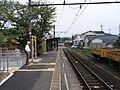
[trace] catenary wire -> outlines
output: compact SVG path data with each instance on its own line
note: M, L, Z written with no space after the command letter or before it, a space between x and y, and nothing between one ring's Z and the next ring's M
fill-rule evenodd
M78 11L75 16L75 17L70 25L68 29L71 28L72 25L76 19L80 11L80 7ZM61 33L57 35L58 37Z
M75 17L70 25L65 33L65 34L70 30L72 26L77 20L76 20L81 8L83 5L80 5L79 9L76 15L75 16ZM63 33L60 33L56 36L58 36ZM85 2L86 2L86 0L82 0ZM90 2L92 0L88 1ZM83 12L83 11L82 10L82 12Z
M62 15L64 8L64 7L63 5L60 15L60 17L56 25L59 25L60 21L61 21ZM62 2L61 0L59 1ZM60 32L60 34L61 34L61 33Z
M72 9L77 9L81 7L75 7L67 6ZM86 0L81 0L84 2L86 2Z
M87 7L89 5L85 6L81 13L80 12L79 17L77 14L78 18L77 16L76 18L71 24L67 30L66 33L69 31L79 18L83 13ZM88 2L90 3L91 1L91 0Z
M75 17L70 25L65 33L67 33L67 31L71 28L75 21L77 17L78 16L82 6L84 5L80 5L79 9L75 16ZM58 36L63 33L60 33L56 36ZM83 1L86 2L86 1L87 0Z

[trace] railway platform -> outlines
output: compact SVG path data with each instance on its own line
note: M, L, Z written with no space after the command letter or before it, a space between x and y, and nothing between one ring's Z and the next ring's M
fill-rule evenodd
M47 54L42 55L36 59L36 62L32 63L28 64L30 65L25 65L13 73L12 73L1 82L0 83L0 90L82 90L80 85L77 79L77 78L74 73L69 62L63 52L60 46L58 50L59 51L53 51L47 52Z

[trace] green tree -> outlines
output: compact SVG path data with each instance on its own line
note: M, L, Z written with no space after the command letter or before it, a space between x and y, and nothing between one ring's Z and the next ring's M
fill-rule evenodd
M61 42L65 42L67 40L71 40L71 38L69 37L62 37L61 40Z
M116 43L115 41L114 46L115 48L119 48L120 50L120 36L118 40L116 40Z
M3 40L4 43L3 35L4 37L5 35L5 40L9 40L14 39L21 43L21 46L22 48L29 39L29 25L30 25L32 33L32 35L36 36L37 38L38 49L41 49L41 45L40 45L42 42L41 38L45 36L45 34L49 32L53 26L52 25L55 21L54 19L56 14L55 13L56 8L52 6L33 7L29 8L31 9L30 11L32 12L29 12L28 5L24 5L18 2L9 1L5 0L1 0L3 1L0 1L1 8L0 9L0 34L3 34L0 36L2 39L1 44ZM39 18L38 15L41 15L42 19Z

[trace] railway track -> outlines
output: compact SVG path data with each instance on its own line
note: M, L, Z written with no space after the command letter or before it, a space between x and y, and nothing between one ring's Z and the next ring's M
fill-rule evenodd
M106 77L103 78L102 76L102 78L100 77L98 72L95 72L95 70L93 70L86 65L85 63L81 61L79 57L76 57L78 56L74 54L76 53L69 52L71 51L65 49L64 51L67 57L70 61L79 80L83 90L120 90L120 88L117 86L115 86L115 82L112 83L108 81L110 80L103 79Z

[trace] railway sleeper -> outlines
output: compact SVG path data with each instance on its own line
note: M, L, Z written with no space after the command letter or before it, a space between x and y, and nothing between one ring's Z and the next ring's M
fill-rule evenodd
M93 79L95 80L91 79L86 79L87 82L92 82L97 83L99 81L97 80Z
M106 90L108 89L104 88L104 86L92 86L91 89L94 90ZM85 86L81 86L82 88L82 90L87 90L89 89Z
M93 78L93 81L92 80L90 80L90 83L92 84L91 86L94 88L92 90L109 90L105 88L104 85L102 85L100 82L97 86L96 83L98 83L98 81L95 82L93 82L94 81L94 78ZM88 72L85 69L82 68L82 65L79 65L80 67L78 67L78 65L77 66L79 69L84 78L86 78L87 81L88 82L89 78L91 78L92 79L92 75L88 75ZM112 87L112 88L117 88L117 87L115 87L114 86L112 87L112 85L111 84L108 84L108 82L106 83L111 86L110 87ZM84 86L84 84L83 84L83 88L88 88L86 86ZM74 64L78 64L78 60L77 63L74 63ZM120 89L116 89L116 90L120 90ZM84 74L83 71L85 71ZM74 59L73 57L72 59ZM73 62L71 61L71 63ZM75 60L74 62L76 62ZM86 76L87 74L88 76ZM84 77L85 75L86 77ZM94 86L93 83L94 83ZM109 89L112 90L112 89ZM88 77L90 77L88 78ZM103 77L104 77L104 76ZM87 78L86 77L87 77ZM119 88L119 87L118 87ZM96 88L96 89L95 88ZM84 90L84 89L83 89ZM87 89L86 89L87 90ZM114 90L115 90L115 89Z
M81 86L82 90L87 90L89 89L85 86Z
M102 85L98 85L100 86L95 85L93 86L89 86L93 89L91 90L108 90Z
M89 78L94 78L94 76L92 75L86 75L82 73L84 77Z
M87 83L91 86L98 86L102 84L98 82L97 82L89 82Z
M86 80L86 81L90 80L94 81L92 80L97 81L99 81L97 79L93 77L89 77L83 76Z

